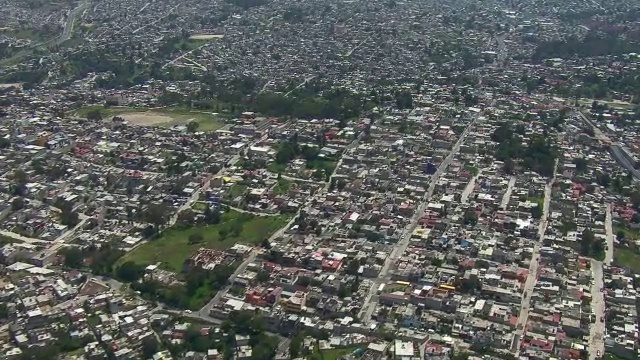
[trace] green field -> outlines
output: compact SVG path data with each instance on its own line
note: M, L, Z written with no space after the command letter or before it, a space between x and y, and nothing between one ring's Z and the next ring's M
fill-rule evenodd
M628 268L635 272L640 272L640 254L636 253L629 249L625 248L616 248L614 251L614 263L620 266Z
M227 249L237 243L257 244L284 226L290 220L285 216L279 216L263 217L246 214L231 210L222 214L222 222L216 225L185 228L171 228L163 231L159 238L149 241L123 256L118 262L118 265L128 261L143 265L161 263L162 268L179 273L185 261L199 248ZM203 239L196 243L191 243L189 237L194 234L201 234Z
M322 360L338 360L343 356L348 355L352 353L359 348L367 346L364 344L360 346L353 346L341 348L336 348L321 350L316 351L318 354L322 353Z
M268 170L273 173L283 173L286 171L287 165L285 164L280 164L276 162L272 162L267 166L267 170Z
M120 106L113 106L94 105L81 108L74 114L79 117L84 118L91 112L97 110L102 115L103 119L107 120L115 116L123 116L141 114L152 116L165 117L171 118L163 122L153 125L158 126L168 127L176 125L184 125L191 121L195 121L199 123L198 131L214 131L220 128L224 125L224 119L217 115L211 113L199 111L193 111L189 109L180 107L170 108L159 108L153 109L136 107Z
M229 189L227 193L227 195L230 199L234 199L240 196L244 195L247 189L247 186L242 184L237 184L237 183L232 185Z
M273 189L274 193L277 194L284 194L288 192L293 182L282 178L278 180Z

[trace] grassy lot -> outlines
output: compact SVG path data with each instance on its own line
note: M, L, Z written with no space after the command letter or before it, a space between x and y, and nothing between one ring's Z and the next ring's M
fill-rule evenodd
M118 265L128 261L132 261L138 264L145 265L161 263L163 268L179 273L185 260L189 258L196 250L202 247L220 249L227 249L237 243L258 243L285 225L289 219L285 216L261 217L242 213L231 210L222 214L222 222L216 225L185 228L171 228L163 231L160 237L142 245L124 256L118 261ZM202 234L202 240L196 243L190 242L189 237L195 234Z
M233 184L229 189L229 190L227 194L230 199L235 199L236 197L244 195L247 189L247 186L242 184Z
M635 240L640 239L640 232L636 230L630 229L626 227L622 226L615 226L613 230L614 234L614 236L617 236L618 232L622 231L624 234L626 239L630 239Z
M214 131L220 128L224 125L224 121L219 115L215 115L211 113L199 111L193 111L187 108L178 107L172 108L161 108L153 109L136 107L92 105L81 108L75 112L77 117L86 117L89 112L96 110L100 112L103 118L108 119L114 116L122 115L141 114L164 116L171 117L170 121L158 124L158 126L170 126L186 124L191 121L197 121L199 124L198 131Z
M87 318L87 323L92 326L95 327L99 325L100 324L100 320L98 315L92 315Z
M612 354L605 354L603 358L605 360L623 360L623 358L617 356Z
M315 160L307 163L307 168L314 169L324 169L325 173L330 174L328 175L332 174L335 169L337 165L337 161L319 160Z
M287 165L285 164L280 164L275 162L271 162L267 167L267 171L268 170L273 173L283 173L286 171Z
M321 350L323 360L337 360L341 357L350 354L359 348L367 346L364 344L360 346L355 346L340 348L335 348L331 349ZM319 354L320 350L318 350Z
M630 269L635 272L640 272L640 254L636 253L629 249L625 248L616 248L614 251L614 263L619 265Z
M478 175L479 171L477 167L470 166L466 166L464 169L469 172L474 176Z
M274 193L279 194L284 194L288 192L291 186L292 183L293 182L282 178L278 180L273 189Z
M200 201L199 201L195 203L192 208L195 210L200 211L204 211L207 207L207 206L206 202Z

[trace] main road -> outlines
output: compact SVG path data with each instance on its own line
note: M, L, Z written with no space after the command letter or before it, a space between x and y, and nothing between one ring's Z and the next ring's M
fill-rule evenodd
M636 180L640 180L640 171L634 168L636 164L632 164L622 153L623 151L618 143L614 142L605 134L581 111L576 111L577 115L583 120L583 122L593 129L594 133L594 137L609 146L611 156L618 164L631 173Z
M531 303L531 297L537 278L540 255L540 247L544 240L546 229L548 225L549 211L551 197L552 187L555 181L555 175L558 164L558 160L556 159L553 176L549 182L545 185L545 195L543 205L543 213L540 222L538 232L539 237L538 242L534 244L527 277L524 287L520 310L516 326L516 330L512 348L518 354L522 341L522 336L526 327Z
M377 278L373 283L365 300L359 315L360 320L364 323L370 322L372 314L375 308L378 298L376 293L379 286L384 283L388 282L390 278L389 272L393 263L405 252L409 245L412 233L416 229L419 220L424 213L427 205L431 199L437 183L440 177L445 171L462 145L470 130L475 125L481 114L477 114L465 129L447 156L440 165L430 180L428 189L420 204L414 214L399 241L393 249L390 256L386 258L385 262Z

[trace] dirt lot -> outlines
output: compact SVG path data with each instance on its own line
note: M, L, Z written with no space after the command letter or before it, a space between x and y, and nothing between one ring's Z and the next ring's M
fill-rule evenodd
M208 34L196 34L191 36L190 35L189 39L196 40L206 40L219 39L224 37L224 35Z
M133 125L148 126L167 124L172 122L175 120L170 116L158 113L150 112L139 112L137 113L125 113L118 115L123 118L129 123Z

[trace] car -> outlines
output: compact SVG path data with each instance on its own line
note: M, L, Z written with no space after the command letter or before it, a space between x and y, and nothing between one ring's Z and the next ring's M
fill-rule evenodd
M604 317L601 317L600 320L601 323L605 322L604 321Z
M597 353L596 353L598 357L602 354L601 353L600 350L597 350Z

